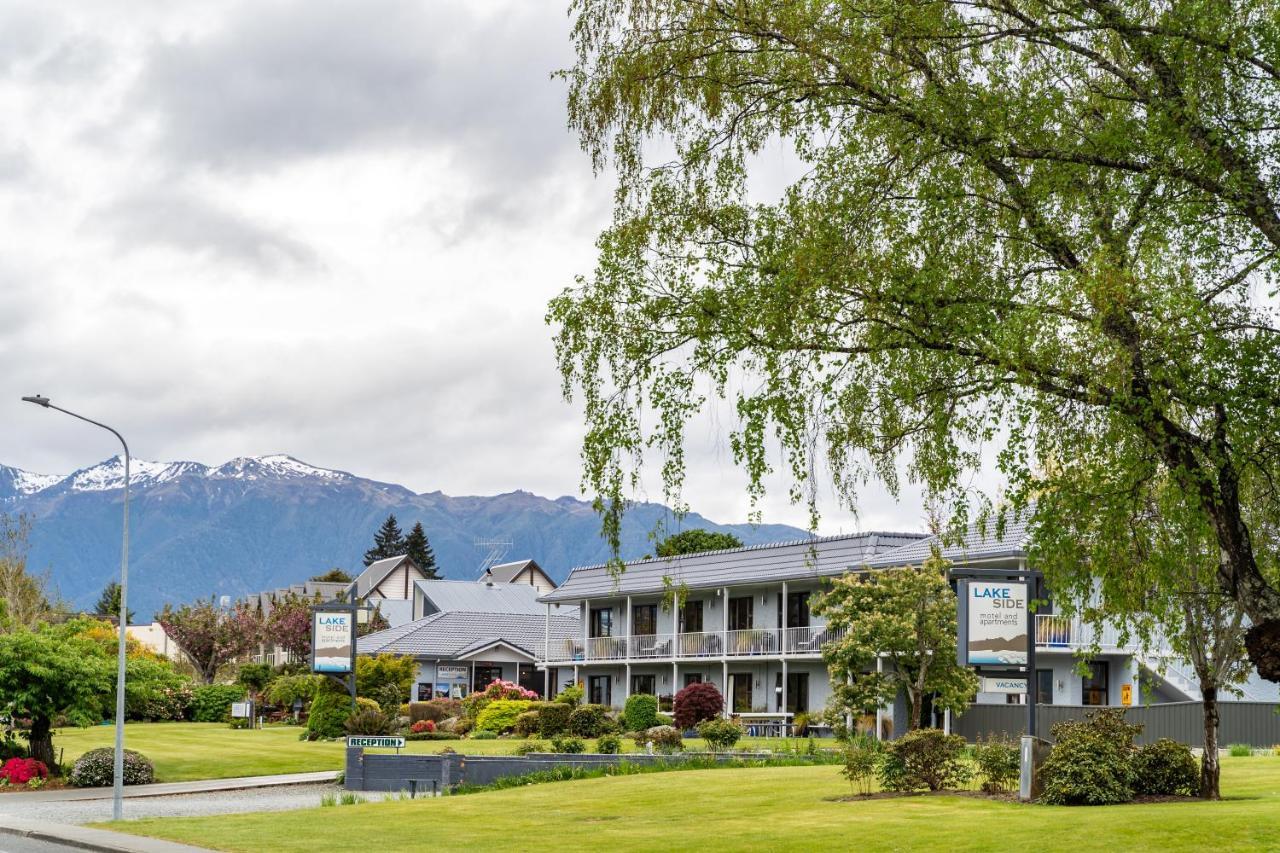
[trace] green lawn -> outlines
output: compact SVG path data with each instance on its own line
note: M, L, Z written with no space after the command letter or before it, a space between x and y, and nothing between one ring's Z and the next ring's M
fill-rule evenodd
M1224 759L1223 786L1227 801L1088 808L1029 806L951 795L860 801L833 801L850 790L834 766L688 771L554 783L454 797L384 802L268 814L128 821L108 827L227 851L311 851L323 846L351 846L353 839L370 839L379 851L435 849L608 850L813 850L817 849L989 851L1244 850L1274 849L1280 839L1280 757Z
M300 727L282 726L256 730L233 730L222 724L175 723L138 723L126 725L126 748L138 750L154 762L158 781L165 782L341 769L343 765L343 744L339 742L299 742ZM63 761L68 764L86 750L114 744L114 729L110 726L97 726L88 729L64 728L55 735L55 750L64 750ZM512 753L521 739L473 740L457 741L410 741L405 751L423 753L438 752L447 747L463 753L481 755ZM779 739L749 739L742 742L745 748L781 749L784 743ZM691 748L701 748L701 741L686 741ZM633 748L632 741L623 738L624 750Z

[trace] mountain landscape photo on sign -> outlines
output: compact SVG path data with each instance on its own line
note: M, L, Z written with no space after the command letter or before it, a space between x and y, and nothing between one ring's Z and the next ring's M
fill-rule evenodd
M509 540L508 559L533 558L558 582L575 566L605 561L610 551L600 536L600 520L588 502L567 496L551 499L520 490L492 496L449 496L440 492L416 493L405 487L311 465L283 454L238 458L214 467L192 462L132 461L130 606L143 621L164 604L217 595L238 596L302 581L336 566L356 575L380 525L393 513L407 531L421 522L442 577L475 580L489 548L476 546L479 541ZM49 571L60 595L75 607L92 607L108 581L118 576L123 465L118 457L65 476L38 474L0 465L0 512L28 514L33 522L29 566ZM692 512L678 522L666 506L638 503L627 516L622 537L622 557L633 560L653 551L650 533L661 523L669 530L694 527L735 534L746 545L806 537L805 531L785 525L716 524Z

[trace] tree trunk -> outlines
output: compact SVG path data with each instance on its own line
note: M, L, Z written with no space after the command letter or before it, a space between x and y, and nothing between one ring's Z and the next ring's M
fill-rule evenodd
M1202 682L1200 686L1202 697L1204 732L1204 748L1201 765L1200 797L1213 800L1220 799L1220 767L1218 751L1218 737L1219 717L1217 699L1217 688L1215 684Z
M32 721L32 727L30 733L30 757L43 762L54 773L57 768L52 744L51 721L46 717L35 717Z
M919 692L909 691L908 696L910 703L910 710L909 731L915 731L921 728L922 706L923 694Z

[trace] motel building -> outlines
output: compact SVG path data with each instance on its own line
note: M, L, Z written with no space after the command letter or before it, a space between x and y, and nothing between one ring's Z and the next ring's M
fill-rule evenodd
M863 568L889 568L921 564L938 540L922 533L863 533L631 562L616 579L604 565L574 569L560 587L538 599L546 606L547 629L540 662L552 694L575 681L584 684L587 701L621 709L630 693L656 694L665 708L675 692L694 682L713 681L725 697L725 711L761 735L788 732L797 714L820 715L827 703L831 686L820 648L838 635L810 610L809 601L825 579ZM1052 605L1035 613L1037 702L1046 704L1112 706L1139 702L1139 682L1146 664L1135 649L1119 645L1118 631L1109 628L1098 635L1072 617L1054 614ZM940 548L954 568L1026 569L1026 525L1010 519L1002 538L972 527L959 546ZM1022 690L989 678L975 700L981 705L1024 702ZM877 713L878 730L884 738L907 730L907 704L901 699ZM1142 701L1172 701L1189 699L1168 670L1163 679L1151 678ZM688 591L683 606L674 614L663 607L664 577ZM556 639L553 628L564 614L578 617L581 626L576 636ZM1096 638L1099 650L1088 661L1088 674L1079 673L1076 651L1092 647ZM934 726L950 727L943 714L929 715Z

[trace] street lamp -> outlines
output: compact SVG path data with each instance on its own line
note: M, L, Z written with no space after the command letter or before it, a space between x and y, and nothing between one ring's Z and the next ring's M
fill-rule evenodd
M120 442L124 449L124 488L123 539L121 565L118 652L117 661L117 671L113 781L113 819L121 820L123 816L123 768L127 622L127 588L128 576L130 455L127 443L118 431L107 425L54 405L46 396L23 396L22 401L33 403L47 409L53 409L111 432Z

